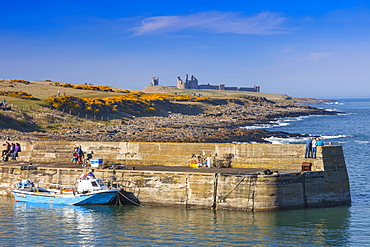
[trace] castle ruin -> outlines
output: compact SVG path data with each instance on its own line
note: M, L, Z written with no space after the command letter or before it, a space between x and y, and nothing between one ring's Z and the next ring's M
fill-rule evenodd
M185 74L185 77L183 81L178 75L177 79L177 83L176 87L179 89L201 89L222 90L239 91L260 92L260 86L253 85L255 86L252 87L229 87L225 86L225 84L214 85L208 84L200 84L199 86L197 78L193 75L191 75L190 80L188 74ZM152 79L151 86L158 85L159 85L159 77L152 77Z
M177 88L180 89L198 89L198 80L192 75L189 81L188 74L185 74L185 78L183 82L180 77L179 75L177 78Z

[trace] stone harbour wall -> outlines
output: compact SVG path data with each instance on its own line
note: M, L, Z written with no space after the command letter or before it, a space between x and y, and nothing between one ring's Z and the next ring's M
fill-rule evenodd
M293 170L293 172L277 173L266 175L257 173L249 174L208 173L131 170L120 170L94 169L95 175L110 183L117 183L123 188L130 193L131 200L144 205L176 206L251 211L262 211L343 205L350 204L351 200L349 182L343 152L341 146L324 146L318 150L318 158L309 160L313 164L312 171L301 172L301 164L308 161L303 158L305 145L249 144L178 143L90 143L84 142L79 144L87 151L94 150L94 156L115 162L125 162L137 165L155 164L180 166L188 165L192 153L198 153L202 151L219 155L231 152L234 156L232 163L233 167L246 167L276 170L281 169ZM49 168L39 166L37 170L21 170L19 166L12 166L4 164L0 168L0 194L11 196L12 185L20 179L32 179L39 186L60 184L65 185L73 185L78 177L87 171L83 169ZM68 162L75 143L69 142L35 142L31 143L22 143L21 159L25 161L40 162Z
M105 162L118 163L130 165L155 165L178 166L189 166L193 153L198 155L204 152L208 156L213 155L216 159L221 157L225 154L232 154L232 167L239 168L283 169L294 169L299 171L303 162L308 162L304 158L305 146L300 144L291 144L287 145L279 144L254 144L232 143L167 143L145 142L78 142L56 141L33 141L29 142L21 142L22 151L18 160L22 161L35 163L40 162L51 162L70 163L72 156L74 145L81 145L84 152L87 153L94 152L93 158L102 158ZM317 159L309 159L313 166L312 169L316 171L320 171L324 170L323 163L322 148L318 146ZM331 149L336 150L334 146L325 146L325 149ZM343 156L343 152L339 155Z
M251 211L264 211L329 206L345 205L350 203L350 193L348 184L342 180L335 183L326 171L270 175L238 175L203 173L163 172L124 170L112 171L95 169L95 176L101 177L109 183L115 180L121 187L132 194L131 200L144 205L173 206L193 208L193 207L202 208ZM2 195L10 195L13 183L22 179L30 179L42 187L48 185L52 187L60 184L67 187L74 184L75 180L84 173L83 169L62 169L42 168L32 171L20 170L19 168L2 166L0 173L0 191Z

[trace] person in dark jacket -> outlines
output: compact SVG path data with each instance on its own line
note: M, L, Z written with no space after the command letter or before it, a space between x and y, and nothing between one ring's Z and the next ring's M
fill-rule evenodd
M2 152L2 156L3 156L9 152L10 150L11 145L9 144L11 143L7 142L2 145L6 147L5 148Z
M77 149L78 157L78 163L81 164L83 163L83 155L84 157L83 151L81 145L79 145Z
M312 156L312 138L308 138L306 142L306 147L305 158L311 158Z

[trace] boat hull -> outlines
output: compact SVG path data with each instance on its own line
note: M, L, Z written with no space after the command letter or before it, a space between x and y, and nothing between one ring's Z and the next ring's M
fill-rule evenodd
M107 190L97 191L92 193L80 194L74 194L76 195L70 194L66 195L62 194L52 194L40 192L31 192L19 190L14 190L13 192L16 202L42 203L49 204L53 204L76 205L101 205L108 204L117 194L119 190L113 189Z

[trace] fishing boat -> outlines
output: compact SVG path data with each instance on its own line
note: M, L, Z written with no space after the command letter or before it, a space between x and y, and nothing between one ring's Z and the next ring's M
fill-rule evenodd
M40 187L34 185L33 181L27 179L15 184L15 188L13 192L16 202L44 203L49 204L83 205L102 205L110 203L120 191L120 189L108 189L108 186L104 184L103 180L95 177L94 173L88 173L80 176L77 180L77 190L73 188L55 189L40 188Z

